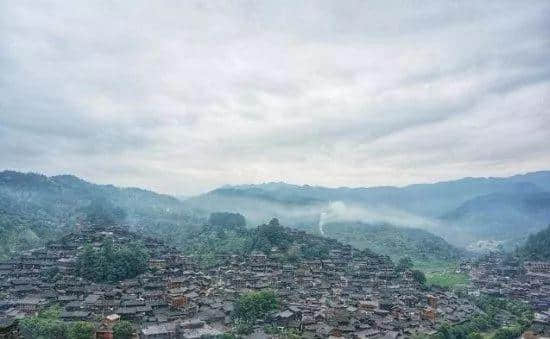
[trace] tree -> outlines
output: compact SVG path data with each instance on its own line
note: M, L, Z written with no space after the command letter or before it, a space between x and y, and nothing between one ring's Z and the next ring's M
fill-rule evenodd
M419 284L424 285L426 281L426 278L423 272L419 270L412 270L412 278L419 283Z
M531 234L526 241L525 245L518 250L519 254L525 259L530 260L546 260L550 259L550 224L547 228L535 234Z
M412 260L408 257L405 257L400 259L397 265L397 270L400 271L404 271L408 269L412 269L414 265L413 264Z
M268 312L277 309L279 306L279 302L274 292L267 289L266 291L254 292L244 294L239 297L235 304L235 317L246 322L252 322L265 316Z
M97 282L114 282L125 279L132 278L144 272L147 268L147 263L149 259L149 251L140 243L132 243L115 246L111 239L106 239L99 249L95 249L89 244L85 246L78 256L76 265L78 274L87 279Z
M67 324L59 320L61 309L59 306L55 305L42 311L36 316L23 318L19 323L19 327L23 338L63 339L67 337Z
M104 226L119 223L126 218L126 212L122 209L113 205L110 201L103 197L95 199L91 201L90 205L80 210L85 213L85 219L91 224L95 226Z
M53 339L66 338L67 328L66 324L61 321L54 319L41 318L41 317L36 316L34 317L27 317L23 319L19 322L19 327L22 337L26 339L40 338L49 339Z
M265 252L269 251L271 247L275 246L282 250L286 250L292 244L292 240L288 233L285 231L284 227L280 226L279 222L277 218L273 218L268 224L261 225L257 228L255 232L255 236L253 245L254 249L260 250Z
M222 212L218 212L214 213L211 213L209 217L209 223L211 226L215 226L223 228L234 229L243 229L246 225L246 221L243 215L238 213Z
M113 326L113 331L114 339L128 339L132 338L134 332L134 328L131 322L123 320L121 320Z
M302 254L304 258L309 259L325 259L327 258L329 253L329 249L326 245L318 244L315 244L311 245L303 245L301 249Z
M93 339L95 334L95 329L94 325L88 322L83 321L79 321L72 324L69 329L69 334L68 338L71 339Z

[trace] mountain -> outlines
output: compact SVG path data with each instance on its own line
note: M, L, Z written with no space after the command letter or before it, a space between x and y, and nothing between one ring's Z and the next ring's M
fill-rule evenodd
M550 224L548 227L543 230L529 236L525 244L518 251L521 257L527 260L539 260L546 261L550 260Z
M247 256L251 254L261 252L284 263L294 263L301 260L313 260L328 259L332 250L339 250L352 251L358 254L367 255L379 258L391 263L389 256L377 254L366 248L358 249L334 239L309 233L280 225L278 219L274 218L267 223L251 228L247 228L241 223L233 224L223 223L206 225L198 231L190 235L184 250L185 253L199 259L203 268L218 265L220 260L230 255Z
M121 188L110 185L97 185L70 175L48 176L32 173L23 173L3 170L0 174L0 256L6 256L11 252L41 244L45 241L77 227L90 212L90 208L101 209L102 214L110 210L120 209L122 220L116 220L123 222L132 229L141 231L177 241L182 238L187 230L203 223L205 216L198 211L189 209L179 199L137 188Z
M536 231L550 222L546 211L546 196L550 190L550 171L541 171L504 178L467 178L430 184L417 184L404 187L341 188L330 188L306 185L300 186L277 182L254 185L225 186L201 195L187 199L186 203L192 206L209 210L222 210L243 213L252 224L258 224L272 217L276 217L286 224L301 228L316 227L322 215L327 215L334 221L360 221L373 224L391 224L397 226L421 228L442 236L457 245L463 246L473 241L484 239L494 239L505 240L521 237L526 232Z
M518 230L524 233L532 233L546 226L550 220L550 192L534 190L529 192L523 191L519 191L515 193L495 193L484 195L468 200L455 209L443 215L441 219L451 224L455 228L468 232L472 232L483 237L492 236L499 240L510 238L518 235Z
M359 249L363 249L367 248L377 253L389 256L395 260L406 257L419 261L446 260L456 259L465 254L463 251L451 245L441 238L421 229L398 227L386 224L380 224L376 225L359 222L337 222L324 224L323 229L325 235L351 245Z
M79 226L85 218L105 218L128 225L131 230L142 231L176 245L186 244L188 236L206 224L208 215L213 212L232 212L244 215L248 226L262 224L273 218L278 218L283 224L315 234L323 234L322 225L359 222L369 225L384 225L384 232L372 233L381 236L381 241L388 242L388 234L398 239L407 239L416 246L401 249L412 253L420 248L418 256L422 256L423 243L413 239L429 239L427 231L441 237L454 245L463 246L479 240L515 241L550 224L550 172L546 171L513 176L508 178L468 178L431 184L420 184L403 187L333 188L306 185L300 186L278 182L255 185L225 186L202 195L183 200L137 188L122 188L111 185L97 185L71 175L47 176L38 174L0 171L0 257L4 257L17 250L42 244L46 240ZM342 227L350 234L344 234L340 231L334 233L340 239L350 238L356 230L348 227ZM443 257L448 254L444 244L440 253Z

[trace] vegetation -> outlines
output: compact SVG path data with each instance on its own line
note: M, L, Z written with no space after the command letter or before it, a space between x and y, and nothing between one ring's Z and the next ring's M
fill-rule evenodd
M69 323L58 320L61 313L61 308L56 305L44 310L35 316L22 318L19 323L20 332L23 338L28 339L33 339L37 338L46 339L94 339L95 329L94 325L88 322L81 322Z
M256 229L252 234L252 250L257 250L261 251L266 252L270 251L273 247L277 247L278 249L283 251L288 249L292 243L292 240L288 233L279 223L278 219L274 218L267 224L260 225Z
M293 237L286 228L280 225L278 219L272 219L269 223L260 225L254 229L248 229L232 224L226 226L220 225L207 225L199 232L193 234L189 237L184 249L186 253L195 255L200 258L203 267L209 267L217 263L217 255L222 254L248 255L253 251L259 251L279 256L279 260L290 262L297 260L298 258L315 259L327 258L332 241L324 238L313 235L307 237L304 244L296 244ZM271 251L275 249L275 254Z
M132 338L134 332L134 328L131 322L124 320L122 320L118 322L113 326L113 333L114 339L128 339Z
M453 260L458 258L463 255L462 251L449 244L443 239L424 230L406 227L398 227L387 224L381 224L377 225L358 222L341 222L337 223L328 223L323 226L326 235L361 249L367 248L381 254L390 256L394 261L405 256L415 261L442 260Z
M451 289L455 290L462 285L467 285L470 279L468 274L465 273L458 270L458 262L454 261L432 260L433 261L415 262L415 267L425 272L427 285L431 285L447 289Z
M187 238L190 232L193 232L206 222L206 215L202 212L189 208L183 203L175 198L136 188L120 188L110 185L98 185L90 183L73 176L65 175L48 177L40 174L3 171L0 175L0 260L5 259L18 251L43 245L49 240L55 239L69 231L73 231L77 225L124 223L148 235L154 235L175 246L181 245Z
M483 332L497 329L491 337L493 339L507 339L518 338L530 325L533 319L533 312L528 306L518 301L501 299L485 296L476 299L475 303L484 313L475 316L466 322L461 324L452 326L444 324L433 337L433 339L464 339L479 338ZM502 318L510 318L507 324L502 323ZM505 313L509 317L502 317Z
M412 278L417 282L422 285L424 285L426 282L426 278L423 272L419 270L412 270Z
M439 273L432 273L427 276L427 284L451 289L459 285L467 285L470 279L468 275L464 273L446 272Z
M216 213L211 213L208 222L209 225L213 226L217 226L227 228L240 229L246 227L246 222L245 217L238 213L220 212L214 212Z
M278 298L274 292L269 290L257 292L252 292L241 295L235 304L234 317L240 321L248 323L264 318L267 313L278 308L279 304Z
M535 234L531 234L528 238L524 246L518 250L520 256L525 259L532 260L550 260L550 224L547 228Z
M397 265L396 268L399 271L404 271L408 269L412 269L414 265L412 261L409 257L404 257L399 260Z
M61 313L61 308L58 306L54 306L47 309L35 316L22 318L19 323L19 327L22 337L27 339L34 338L54 339L59 338L67 338L68 330L67 324L59 320L59 317Z
M95 329L94 325L88 322L80 321L73 323L69 328L69 339L94 339Z
M124 245L113 245L112 239L106 239L102 244L100 248L93 248L90 244L86 245L77 258L77 270L79 275L94 282L114 282L134 277L146 271L149 254L146 248L141 243L131 243Z
M85 214L85 219L89 224L96 225L109 225L118 224L122 222L126 217L126 212L119 207L115 206L108 201L105 197L98 197L93 200L89 205L79 210Z

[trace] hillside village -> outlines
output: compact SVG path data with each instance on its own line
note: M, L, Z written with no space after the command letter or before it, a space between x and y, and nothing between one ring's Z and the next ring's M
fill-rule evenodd
M534 261L526 261L521 265L516 258L511 260L504 255L499 253L490 253L483 258L476 266L468 264L471 278L471 282L469 289L472 293L486 295L514 300L518 300L527 304L535 311L534 315L533 328L540 333L550 334L550 262Z
M399 272L389 258L358 250L333 240L319 237L314 238L330 245L329 258L321 260L299 260L294 263L283 263L276 259L277 247L266 253L256 251L246 256L218 255L219 264L209 269L200 268L196 258L185 255L153 238L144 237L115 226L90 228L69 234L56 241L49 242L45 248L31 250L0 264L1 290L0 312L1 338L17 338L17 320L57 303L62 307L61 319L65 321L85 320L95 324L97 338L112 338L112 328L117 321L129 320L136 325L136 335L140 338L194 338L220 335L231 331L234 325L233 308L238 296L251 291L274 290L281 301L279 309L268 314L267 318L254 324L254 336L264 336L265 324L298 331L305 337L383 338L400 338L409 337L416 333L434 333L442 323L461 323L479 311L473 304L449 291L428 289L413 278L410 270ZM111 284L90 282L76 275L75 265L79 251L88 243L98 247L106 237L122 244L140 239L151 254L147 272L136 277ZM298 244L312 237L304 232L283 228ZM50 273L53 269L60 273L52 277Z

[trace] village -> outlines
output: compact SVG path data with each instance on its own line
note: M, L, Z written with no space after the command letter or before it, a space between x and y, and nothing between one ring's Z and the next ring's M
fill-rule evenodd
M268 337L264 330L266 325L299 331L303 337L319 338L332 337L355 338L404 338L419 334L433 334L441 324L460 324L480 311L466 298L461 298L449 291L428 288L414 280L409 270L399 272L388 257L366 253L332 240L329 258L321 260L300 260L294 263L282 263L275 259L276 248L268 254L256 251L247 256L219 255L219 264L209 269L201 269L195 257L187 256L155 239L141 236L121 228L111 227L88 229L66 235L58 241L48 243L46 247L26 252L10 260L0 263L0 338L18 338L17 320L57 303L63 308L61 319L65 321L85 320L96 324L96 339L111 338L113 325L122 319L131 321L136 327L136 338L194 338L219 335L231 331L233 324L232 314L235 300L243 293L269 289L275 291L281 302L280 309L268 315L266 319L255 324L253 337ZM75 263L78 252L87 242L99 247L104 238L111 238L116 242L123 243L140 239L151 253L148 271L133 279L124 280L114 284L93 283L75 275ZM472 273L479 278L473 283L486 293L499 287L502 293L520 293L523 298L532 297L535 303L550 299L549 286L532 279L531 283L509 282L504 288L505 281L501 279L489 280L486 275L493 273L487 265ZM288 229L297 243L311 236L304 232ZM541 308L547 308L548 304L540 304ZM51 271L60 272L52 277Z
M464 268L468 271L471 277L471 283L469 287L469 293L487 295L502 298L506 298L514 300L518 300L527 304L533 309L534 313L533 329L546 335L550 335L550 262L532 261L526 261L521 264L517 258L511 258L501 253L493 252L485 256L474 266L470 262L466 263Z

